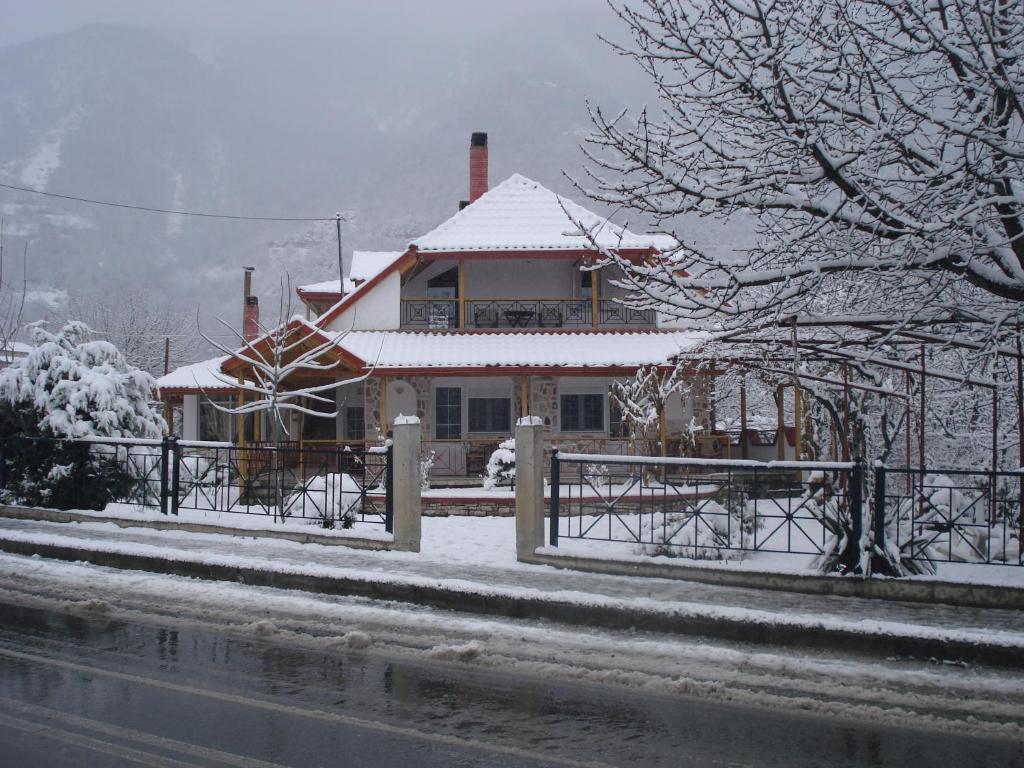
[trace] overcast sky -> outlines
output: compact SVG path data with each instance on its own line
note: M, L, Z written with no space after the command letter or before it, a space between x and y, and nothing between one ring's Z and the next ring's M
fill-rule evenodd
M594 29L609 28L611 12L602 0L516 0L510 3L491 0L280 0L22 0L6 3L0 31L0 46L97 23L113 23L152 27L177 33L330 35L332 30L350 27L374 29L386 51L388 25L402 32L414 31L420 37L442 41L450 35L492 31L516 17L532 17L540 24L556 19L562 23L576 19Z

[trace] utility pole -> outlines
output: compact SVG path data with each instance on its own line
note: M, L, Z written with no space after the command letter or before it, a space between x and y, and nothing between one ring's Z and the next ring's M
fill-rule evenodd
M336 212L336 224L337 246L339 273L339 294L344 295L344 282L342 248L341 233L341 217L340 212Z
M165 335L164 356L164 374L165 376L169 374L170 356L170 337Z

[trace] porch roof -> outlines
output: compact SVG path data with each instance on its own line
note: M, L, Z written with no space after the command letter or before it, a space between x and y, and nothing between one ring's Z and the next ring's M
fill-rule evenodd
M177 394L191 394L220 391L229 391L234 389L234 385L228 384L220 370L222 365L229 357L221 356L189 365L183 366L157 379L157 383L162 395Z
M648 365L666 366L680 353L691 349L706 339L704 334L692 331L647 329L643 330L611 331L561 330L510 332L352 331L344 335L339 344L379 374L400 373L421 370L434 373L491 370L518 372L550 369L568 373L574 371L598 372L637 368Z

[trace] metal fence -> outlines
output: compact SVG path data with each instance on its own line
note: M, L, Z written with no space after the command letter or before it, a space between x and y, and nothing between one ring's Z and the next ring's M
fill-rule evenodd
M888 468L880 466L874 472L875 538L895 548L903 559L932 563L953 562L984 564L1024 565L1022 514L1022 472L965 470L953 469Z
M561 453L553 450L551 460L550 543L557 547L560 538L586 539L629 544L637 554L685 556L700 559L726 559L731 552L774 552L824 554L832 537L848 530L859 539L863 518L863 466L856 462L762 462Z
M697 559L728 559L732 553L763 552L828 555L841 537L873 547L873 556L885 551L906 566L915 562L928 565L912 572L930 572L939 563L966 563L982 565L1024 565L1023 471L939 470L877 467L869 473L862 462L767 462L566 453L554 450L551 457L550 544L557 547L561 538L626 543L634 554L681 556ZM869 537L861 536L870 525Z
M393 476L391 446L381 447L262 445L252 447L207 441L102 439L8 438L0 440L0 493L8 503L26 503L70 509L102 509L115 502L153 509L172 516L186 510L263 515L278 521L301 520L329 528L362 524L379 525L392 532ZM32 469L47 466L45 483ZM61 467L68 468L63 478L51 475Z

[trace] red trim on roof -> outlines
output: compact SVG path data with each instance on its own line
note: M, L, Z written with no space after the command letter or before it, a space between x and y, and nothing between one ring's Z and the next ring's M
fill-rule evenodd
M307 334L307 339L317 345L335 342L333 346L326 350L324 354L334 354L342 363L347 363L349 367L358 370L365 368L368 363L339 345L342 339L334 340L325 335L321 328L294 318L287 324L288 330L303 329L299 331ZM246 367L249 363L238 357L233 356L221 364L221 373L230 375L238 369ZM260 353L265 354L269 351L270 341L268 333L252 342L252 346Z

